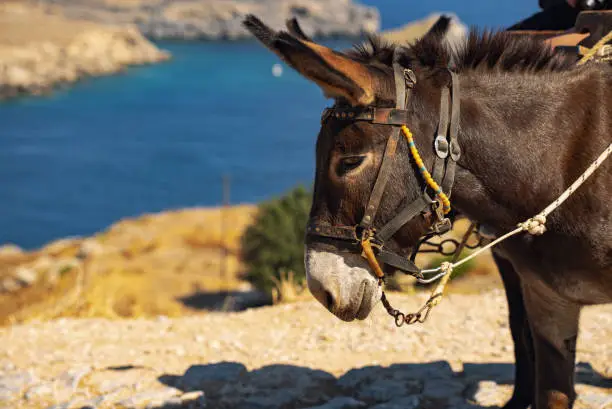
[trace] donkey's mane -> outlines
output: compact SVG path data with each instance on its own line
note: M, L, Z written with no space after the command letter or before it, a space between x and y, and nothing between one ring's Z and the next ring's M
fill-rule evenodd
M427 68L441 68L449 66L459 73L468 70L490 70L533 72L549 72L566 71L576 67L575 58L568 54L556 52L539 40L525 36L517 36L505 31L479 31L472 29L467 37L453 46L441 35L426 36L412 44L407 45L406 61L400 61L410 66L416 62ZM389 43L377 36L370 36L366 43L357 45L348 52L350 56L364 62L371 63L380 63L391 66L394 50L402 45Z

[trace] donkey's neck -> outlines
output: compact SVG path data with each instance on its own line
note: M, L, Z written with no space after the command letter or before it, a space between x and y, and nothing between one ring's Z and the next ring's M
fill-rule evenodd
M589 93L597 89L600 76L593 75L593 71L582 70L575 72L547 73L528 75L524 73L464 74L461 78L462 95L461 102L461 129L459 137L462 152L452 197L455 206L469 218L487 225L499 234L538 213L559 195L583 169L583 165L597 156L591 153L601 149L588 133L599 126L590 122L588 127L584 121L597 121L599 108Z

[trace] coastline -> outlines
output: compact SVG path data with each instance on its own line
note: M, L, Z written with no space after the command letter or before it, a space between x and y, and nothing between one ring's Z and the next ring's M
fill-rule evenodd
M56 87L68 85L86 77L112 75L134 66L160 63L171 58L170 53L160 49L152 42L156 40L187 41L247 41L249 37L241 25L243 15L254 12L275 28L283 28L286 19L294 15L299 15L300 22L305 31L314 38L363 38L363 34L376 33L393 42L408 42L424 33L435 21L437 14L388 32L380 32L380 16L376 9L354 3L350 0L331 2L327 0L309 0L297 7L291 0L284 1L276 8L271 7L269 1L255 2L236 1L230 2L216 0L205 4L183 0L172 3L149 4L146 0L131 2L121 0L76 2L60 0L46 0L35 2L28 0L11 0L0 5L0 24L4 27L0 39L0 101L24 95L39 95L52 92Z
M84 21L68 20L60 16L46 13L40 8L18 2L8 2L0 6L0 23L3 27L3 33L0 37L0 100L6 99L26 94L42 94L50 92L59 85L73 83L84 77L108 75L122 71L129 66L151 64L168 60L171 55L159 49L132 26L108 26Z
M311 0L300 2L286 0L253 2L245 1L223 1L197 2L182 0L171 2L134 1L10 0L0 5L0 24L3 29L0 35L0 101L24 95L38 95L51 92L56 87L73 83L84 77L111 75L122 71L128 67L163 62L171 57L169 53L158 48L151 40L245 40L250 37L241 24L244 15L255 12L275 28L282 28L286 19L297 14L305 30L315 37L358 37L366 33L376 32L381 24L377 9L353 3L349 0L336 1L322 0Z
M332 37L336 36L355 37L378 31L380 27L380 16L377 9L356 3L351 0L261 0L257 1L241 0L210 0L204 1L182 0L163 1L149 0L43 0L36 2L70 19L85 20L98 23L120 25L129 24L137 27L142 34L149 38L159 39L212 40L234 40L252 38L251 34L241 25L246 14L255 14L274 29L284 29L286 20L293 16L298 17L304 30L314 37Z

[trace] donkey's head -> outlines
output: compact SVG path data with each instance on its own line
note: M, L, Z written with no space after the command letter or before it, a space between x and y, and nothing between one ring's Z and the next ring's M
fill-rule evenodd
M316 169L313 203L310 216L313 223L331 226L356 226L362 219L383 159L388 140L397 127L363 121L352 121L332 116L324 120L316 143ZM316 83L328 97L334 98L336 106L360 109L374 106L391 108L396 106L396 84L393 65L394 47L382 45L373 40L367 47L344 53L340 53L318 44L306 37L294 21L289 23L289 32L274 32L253 16L249 16L244 24L263 44L306 78ZM309 289L316 299L338 317L346 321L365 318L382 295L379 281L359 252L321 240L306 239L305 260ZM410 68L418 80L411 91L412 95L407 105L407 124L413 130L418 145L419 135L427 135L420 140L429 145L423 151L430 152L436 124L441 85L450 83L450 74L444 65L434 69L406 50L402 65ZM373 228L379 228L396 216L401 209L423 194L423 183L409 157L408 145L402 137L397 145L396 156L402 160L396 160L390 169L386 186L372 224ZM422 212L401 227L384 246L405 256L432 224L432 212ZM429 44L441 44L449 23L448 19L441 19L426 36L435 36L440 40Z

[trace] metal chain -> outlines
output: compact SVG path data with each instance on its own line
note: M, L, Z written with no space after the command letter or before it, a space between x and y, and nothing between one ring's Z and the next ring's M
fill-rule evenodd
M409 325L426 322L432 310L439 302L443 294L442 295L443 285L441 290L439 285L434 290L429 298L423 306L415 313L404 313L392 307L383 290L381 301L387 312L390 315L395 319L395 323L398 328L404 325L404 324ZM451 270L444 272L450 276L452 270L452 264L456 262L464 248L468 247L467 243L470 237L476 230L477 223L471 223L470 225L464 234L461 241L456 248L451 262L444 264ZM423 282L426 283L434 280L419 280L419 282Z
M459 246L461 242L453 238L447 238L449 239L442 240L436 243L430 240L426 240L422 241L420 245L426 245L430 248L420 249L418 251L418 253L435 253L440 254L444 256L450 256L455 255ZM480 235L477 228L470 234L476 236L477 242L473 244L466 243L464 247L468 249L475 249L482 246L485 238Z

